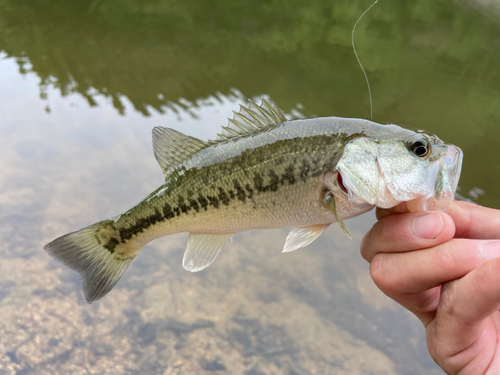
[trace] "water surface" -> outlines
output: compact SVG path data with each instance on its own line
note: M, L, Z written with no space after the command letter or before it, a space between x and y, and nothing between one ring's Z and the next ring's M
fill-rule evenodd
M417 319L379 292L369 277L368 266L359 253L359 242L375 221L373 212L345 222L354 240L350 242L335 224L306 249L281 255L287 229L240 233L209 268L195 275L181 269L186 233L157 240L147 246L109 296L91 305L85 304L78 275L50 259L41 248L56 237L127 210L162 183L163 176L153 156L150 136L153 126L167 126L202 139L210 139L247 98L265 97L275 101L291 118L319 116L370 117L366 84L351 49L351 30L358 16L371 4L364 1L212 1L154 2L125 1L37 2L0 0L0 344L0 374L441 374L426 351L424 331ZM500 209L500 164L497 152L500 136L500 14L497 2L381 0L356 28L356 45L372 85L375 121L429 131L462 148L465 155L459 195L479 203Z

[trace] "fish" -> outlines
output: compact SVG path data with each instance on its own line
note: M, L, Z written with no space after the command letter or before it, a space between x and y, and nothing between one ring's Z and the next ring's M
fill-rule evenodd
M285 240L283 252L290 252L308 245L333 223L337 222L350 238L344 221L377 207L390 208L406 201L411 210L444 210L454 198L461 170L463 153L457 146L446 144L436 136L410 130L392 124L386 125L363 119L330 117L288 120L278 106L263 99L260 105L251 100L230 118L215 140L204 141L169 128L155 127L152 132L154 154L165 177L165 183L125 213L55 239L44 247L49 255L80 274L85 297L88 303L96 301L111 291L143 247L153 239L181 232L190 232L183 260L183 267L190 272L201 271L213 263L223 248L238 232L257 229L292 228Z

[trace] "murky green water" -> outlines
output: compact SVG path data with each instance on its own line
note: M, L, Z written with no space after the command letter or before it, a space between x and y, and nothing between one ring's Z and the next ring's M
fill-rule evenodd
M351 48L351 30L358 16L370 5L370 1L162 1L100 0L75 2L0 0L0 317L0 374L440 374L426 350L424 333L419 321L376 290L358 250L361 238L375 221L372 213L346 221L354 240L350 242L335 225L308 248L289 254L280 254L287 230L240 233L211 267L195 275L182 270L181 261L187 236L182 234L158 240L147 246L111 294L91 306L84 302L78 275L51 260L42 250L43 245L57 236L125 211L162 183L163 176L152 154L150 135L153 126L167 126L202 139L213 138L240 101L263 96L272 99L291 117L332 116L369 117L367 88ZM459 194L482 204L500 209L500 162L497 152L500 139L500 5L495 1L380 0L356 29L356 47L371 81L375 120L434 132L446 141L461 146L465 155Z

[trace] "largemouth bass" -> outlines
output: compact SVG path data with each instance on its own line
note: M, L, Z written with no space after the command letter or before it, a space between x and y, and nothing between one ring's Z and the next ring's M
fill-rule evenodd
M190 233L183 261L184 269L194 272L202 270L212 263L225 245L237 232L256 229L293 227L286 239L283 251L288 252L305 246L314 241L331 223L338 222L348 235L343 220L359 215L375 207L390 208L404 201L410 201L413 210L445 209L454 196L461 170L462 152L455 146L445 144L437 137L404 129L395 125L382 125L367 120L330 117L288 121L278 107L263 100L260 106L251 101L248 108L242 106L214 141L204 141L167 128L157 127L153 129L154 154L165 176L165 183L130 210L120 215L58 238L45 246L45 250L53 257L80 274L86 299L90 303L102 297L112 289L142 248L149 242L159 237L181 232Z

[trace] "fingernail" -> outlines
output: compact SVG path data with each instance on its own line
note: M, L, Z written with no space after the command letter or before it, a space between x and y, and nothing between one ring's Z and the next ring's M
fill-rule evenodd
M443 221L441 216L437 214L431 213L433 214L427 214L416 217L413 221L413 229L415 234L419 237L425 239L435 239L441 232L443 225Z
M481 254L485 261L486 261L500 257L500 241L497 241L493 242L487 242L482 244L479 249L480 249Z

